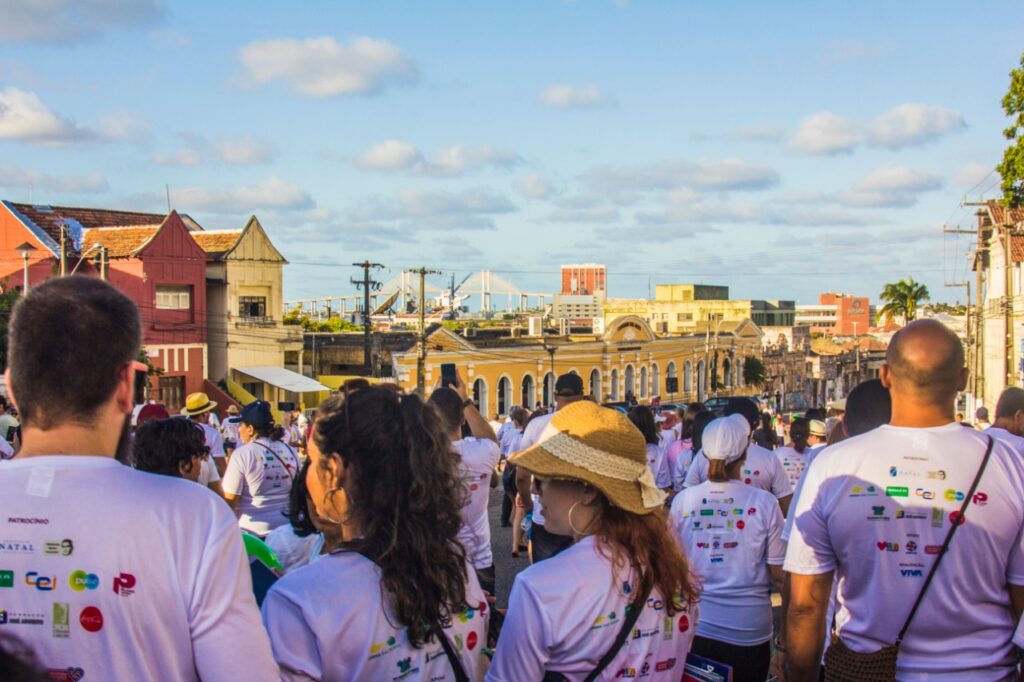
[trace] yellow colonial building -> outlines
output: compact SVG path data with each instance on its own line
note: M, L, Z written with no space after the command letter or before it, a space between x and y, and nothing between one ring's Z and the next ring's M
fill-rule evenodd
M283 369L286 363L286 352L300 357L302 348L301 328L283 325L282 270L287 261L274 246L256 217L252 216L242 230L194 231L191 236L212 259L207 266L207 321L209 356L209 377L212 382L229 381L242 386L250 395L267 400L285 400L282 383L302 376Z
M794 325L795 305L794 301L729 299L729 287L694 284L658 284L655 289L655 299L628 299L614 298L606 299L604 305L604 316L606 324L619 317L626 315L633 315L644 319L656 332L664 334L682 334L704 332L710 319L712 335L720 322L734 322L748 319L760 326L790 326Z
M440 375L440 364L455 363L484 415L506 415L513 405L551 404L554 381L559 374L573 372L583 379L585 390L600 402L623 401L629 393L645 404L656 395L665 403L707 399L712 382L707 368L715 368L719 395L754 394L755 389L743 385L742 367L746 356L760 357L762 331L750 320L723 323L715 340L703 335L658 335L642 317L626 315L610 321L603 334L562 336L485 338L461 335L440 326L428 334L425 382L428 393ZM418 349L415 345L392 356L395 375L403 389L416 389Z

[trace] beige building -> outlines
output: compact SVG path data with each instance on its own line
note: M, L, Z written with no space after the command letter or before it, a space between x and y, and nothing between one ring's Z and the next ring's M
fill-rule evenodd
M607 323L622 315L634 315L643 319L659 334L680 334L693 333L711 321L711 334L718 323L748 319L760 326L790 326L794 325L795 307L794 301L762 300L729 300L728 287L693 284L656 284L655 299L607 299L604 306L604 316Z
M301 354L302 342L301 328L282 324L282 270L287 261L274 246L254 215L242 230L192 232L193 238L212 259L207 266L207 322L209 350L209 379L215 382L229 380L240 385L256 397L269 400L280 399L280 390L268 391L264 381L240 371L249 368L282 368Z
M428 335L425 382L428 392L440 375L440 364L454 362L470 387L482 413L506 415L513 405L551 404L554 378L570 371L582 377L586 391L600 402L623 401L630 392L643 404L658 396L663 403L685 402L710 397L712 383L717 383L719 395L754 394L758 391L743 384L743 362L747 356L761 357L761 330L749 320L723 324L716 341L710 343L706 335L666 336L656 334L642 318L626 315L610 321L604 334L490 339L462 336L440 326ZM417 348L415 344L392 354L395 376L402 387L413 391L417 383ZM705 367L713 367L719 380L712 382Z

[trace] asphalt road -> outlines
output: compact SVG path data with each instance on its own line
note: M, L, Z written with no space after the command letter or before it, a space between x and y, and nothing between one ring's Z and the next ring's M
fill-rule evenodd
M492 490L489 505L489 516L492 534L491 541L496 573L496 580L497 604L500 609L507 606L509 594L516 574L528 567L529 563L526 552L521 553L519 558L511 557L511 528L500 526L501 499L504 493L500 485L497 489Z

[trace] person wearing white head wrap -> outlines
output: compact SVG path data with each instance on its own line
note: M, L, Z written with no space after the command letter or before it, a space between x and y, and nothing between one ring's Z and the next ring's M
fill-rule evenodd
M731 665L735 680L763 680L767 678L771 654L772 620L770 589L773 583L781 588L785 545L780 538L784 520L778 500L769 492L743 482L740 476L749 446L750 426L745 416L737 414L712 421L703 432L702 451L708 462L708 479L698 485L686 488L676 496L671 505L670 519L675 533L703 584L700 602L701 617L691 651L701 656Z

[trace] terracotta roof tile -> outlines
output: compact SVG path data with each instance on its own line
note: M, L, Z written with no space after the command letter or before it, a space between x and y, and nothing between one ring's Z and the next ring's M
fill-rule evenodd
M991 213L993 221L997 224L1003 224L1010 223L1015 224L1024 222L1024 207L1012 209L1008 209L1005 205L998 201L992 200L987 202L988 208Z
M60 227L63 222L73 228L78 227L84 230L103 227L122 227L159 225L165 218L167 214L90 208L55 206L9 202L12 207L37 226L56 242L60 241ZM188 229L202 229L200 225L186 215L181 215Z
M192 233L192 236L200 247L208 254L217 255L221 254L231 249L237 242L242 233L241 229L234 231L196 231Z
M160 224L154 225L127 227L113 227L90 229L85 231L83 239L83 252L97 243L108 248L108 257L112 259L133 257L136 251L150 240L160 228Z

